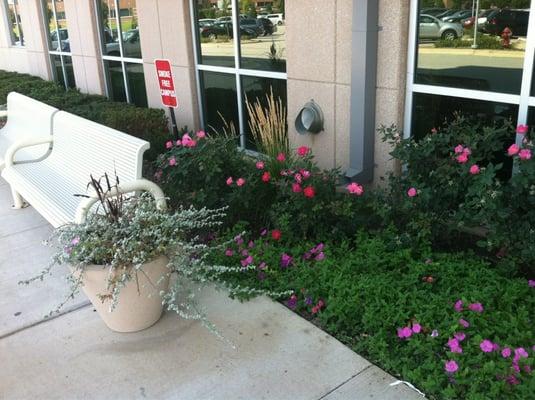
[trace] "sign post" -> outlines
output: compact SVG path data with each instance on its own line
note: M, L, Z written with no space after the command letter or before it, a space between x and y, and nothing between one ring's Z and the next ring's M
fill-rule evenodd
M174 136L178 141L178 130L174 113L174 109L178 107L178 102L175 90L174 81L169 60L157 59L155 63L162 103L165 106L169 108Z

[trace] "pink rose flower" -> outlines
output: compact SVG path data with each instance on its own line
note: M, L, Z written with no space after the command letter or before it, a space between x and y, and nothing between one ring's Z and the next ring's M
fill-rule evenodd
M467 147L466 146L463 150L463 154L464 154L468 156L472 154L471 149Z
M412 187L408 189L407 194L411 198L416 196L417 195L417 191L416 188Z
M263 173L262 178L261 178L263 182L268 183L270 181L271 177L270 173L267 171Z
M245 179L243 178L238 178L236 182L237 186L241 187L242 186L246 183Z
M277 156L277 161L282 162L284 162L286 159L286 157L284 153L279 153Z
M202 139L206 137L206 133L202 130L201 130L197 132L196 135L197 138Z
M455 311L460 312L463 310L463 304L462 300L458 299L460 300L457 300L454 306Z
M302 175L298 173L294 175L294 178L297 183L302 183Z
M475 164L471 166L469 171L471 175L476 175L480 173L480 167L476 164Z
M519 146L515 144L513 144L508 148L507 152L509 156L513 156L517 154L520 150Z
M355 194L353 195L361 196L364 192L364 190L362 186L354 182L350 183L352 184L347 185L347 189L350 194Z
M530 149L523 149L519 151L518 155L521 160L530 160L532 157L532 153Z
M166 144L166 148L169 149L173 147L173 142L171 141L167 141Z
M257 161L256 164L256 168L260 170L264 169L265 165L265 163L261 161Z
M305 197L309 198L313 198L315 195L315 191L314 187L310 186L308 186L303 189L303 194L304 192Z
M473 303L469 305L469 309L472 311L476 312L481 313L484 311L483 307L481 303Z
M492 342L490 340L486 339L480 343L480 348L483 352L488 353L493 351L494 350L494 346Z
M529 128L528 127L527 125L523 125L521 124L517 126L516 133L519 134L523 135L527 133Z
M176 159L175 157L171 157L169 160L169 165L171 166L175 166L177 162L176 163Z
M455 373L458 369L459 368L457 363L453 360L450 360L445 363L445 371L449 373Z
M456 154L462 154L464 149L464 147L460 144L458 145L454 148L455 155Z
M510 348L509 347L505 347L504 349L503 347L501 354L503 358L507 358L510 357L512 352Z
M463 164L467 163L468 161L468 154L467 154L463 152L463 153L457 156L456 159L458 163Z
M298 183L293 183L292 186L292 191L295 193L300 193L302 190L302 188L300 184Z
M312 150L308 147L306 146L302 146L297 149L297 153L300 157L304 157L309 154L309 152Z
M182 143L180 139L176 141L176 146L179 147L183 144Z
M228 177L226 181L226 184L229 186L233 184L233 179L232 177Z

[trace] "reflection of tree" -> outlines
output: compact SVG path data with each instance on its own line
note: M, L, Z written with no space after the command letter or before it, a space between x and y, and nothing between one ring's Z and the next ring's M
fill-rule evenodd
M273 4L273 8L276 9L280 12L284 13L285 9L285 0L274 0Z

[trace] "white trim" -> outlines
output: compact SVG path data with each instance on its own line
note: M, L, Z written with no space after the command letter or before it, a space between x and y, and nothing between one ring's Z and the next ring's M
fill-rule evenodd
M405 110L403 134L404 138L410 137L412 119L413 91L412 87L414 80L415 63L416 57L417 35L418 9L418 1L411 0L410 5L409 28L408 37L408 49L406 81L405 106Z
M246 142L245 138L243 101L242 90L242 83L239 70L240 66L241 42L240 19L240 8L237 0L232 0L232 18L234 54L234 58L236 82L236 92L238 112L238 122L240 138L240 146L245 149Z
M527 37L525 47L522 82L518 118L518 124L526 124L529 110L528 107L532 103L531 93L532 79L535 51L535 1L532 1L530 9L530 18L528 24ZM516 135L516 142L518 145L522 145L523 135Z
M120 62L125 61L123 62L127 63L143 64L143 59L135 58L121 57L116 56L102 55L101 57L106 60L112 61L116 61Z
M502 93L467 89L463 89L452 87L448 87L420 84L412 84L412 91L417 93L434 94L444 96L464 98L471 99L488 101L512 104L519 104L520 100L520 95Z

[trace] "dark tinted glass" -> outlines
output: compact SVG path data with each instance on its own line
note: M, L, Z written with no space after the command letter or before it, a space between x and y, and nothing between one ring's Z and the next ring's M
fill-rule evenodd
M201 75L203 94L205 121L206 129L211 133L223 133L224 131L237 135L239 131L236 83L235 75L218 73L203 71Z
M112 61L104 60L105 71L107 76L109 96L112 100L125 102L127 101L124 83L122 67L121 63L117 61Z
M277 101L280 99L285 110L287 110L287 87L285 80L274 79L242 76L242 86L244 94L244 114L245 122L244 126L246 139L246 148L256 150L254 139L251 134L250 121L250 116L246 104L246 102L253 106L255 102L261 104L263 108L266 108L269 102L269 96L273 95L274 100Z
M145 82L143 68L143 64L126 63L125 66L127 77L131 102L138 106L143 107L148 107L147 99Z
M72 61L72 57L68 56L62 56L64 64L66 78L67 82L66 83L66 87L71 88L75 88L76 86Z

